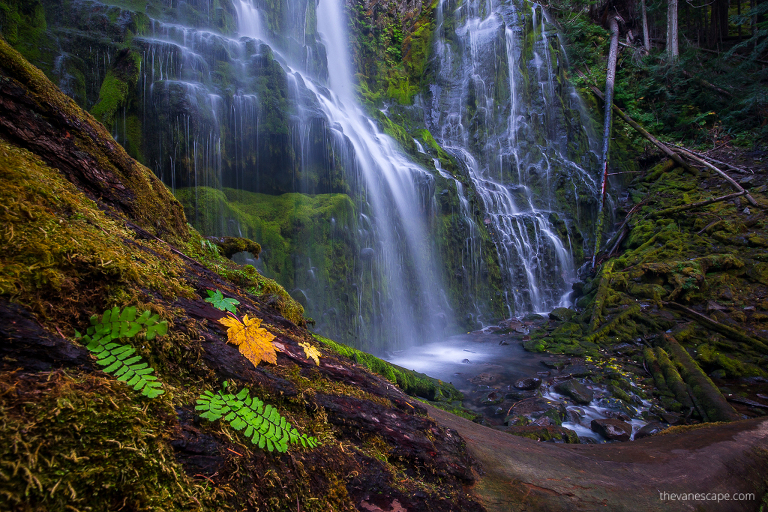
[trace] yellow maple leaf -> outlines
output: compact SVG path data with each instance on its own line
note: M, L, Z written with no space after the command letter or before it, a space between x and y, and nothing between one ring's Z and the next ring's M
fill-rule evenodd
M229 316L224 317L218 321L228 328L228 341L238 346L240 353L253 363L256 367L262 360L276 365L276 348L271 341L276 337L265 329L260 327L261 320L257 318L248 318L247 313L243 318L242 323L239 319Z
M299 344L304 350L305 356L309 359L313 359L319 367L319 358L321 354L318 349L308 343L304 342L300 342Z

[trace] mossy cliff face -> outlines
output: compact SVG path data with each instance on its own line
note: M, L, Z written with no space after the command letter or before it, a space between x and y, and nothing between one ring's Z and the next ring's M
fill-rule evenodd
M358 283L365 268L365 254L356 239L359 213L349 196L341 194L317 195L313 196L295 193L273 196L226 188L222 190L201 187L196 189L179 189L176 195L184 205L188 216L203 232L245 237L254 240L259 240L262 250L258 261L249 262L287 288L305 307L307 315L316 322L315 327L323 332L346 332L355 323L360 312ZM371 311L362 311L367 318Z
M363 506L391 509L397 504L415 510L482 510L482 506L464 492L472 482L472 463L458 437L435 424L420 405L387 382L320 345L301 327L301 308L277 284L222 257L198 233L188 227L179 205L148 170L126 156L106 131L4 43L0 42L0 107L4 118L19 124L0 123L0 311L0 507L4 510L129 509L270 510L355 510ZM85 330L89 317L114 306L151 310L169 323L168 335L149 340L140 336L127 341L153 367L166 392L152 401L103 372L85 347L75 340L75 330ZM322 446L279 454L260 451L226 423L210 423L195 414L195 399L204 391L221 389L223 380L238 389L245 388L277 408L300 432L318 437ZM227 339L226 330L216 321L224 315L202 299L210 289L239 300L238 313L261 319L283 348L275 365L252 366ZM305 358L300 341L320 349L320 365ZM88 179L73 171L75 161Z

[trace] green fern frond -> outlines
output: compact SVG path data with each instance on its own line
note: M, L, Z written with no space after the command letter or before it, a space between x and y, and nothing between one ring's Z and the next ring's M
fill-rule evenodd
M260 448L270 451L286 452L289 444L300 444L305 447L313 448L320 445L316 438L300 434L272 405L266 405L258 398L250 397L248 388L244 388L236 395L219 391L215 394L209 391L204 392L197 400L196 410L200 412L200 416L212 422L224 418L236 431L244 431L244 435ZM224 382L224 392L229 384Z
M126 384L149 398L155 398L164 393L161 383L157 381L157 377L149 375L155 371L146 364L141 362L141 356L133 356L135 349L129 346L116 343L110 343L106 345L91 343L86 347L97 356L97 364L104 366L103 371L113 375Z
M90 318L91 325L84 335L76 331L76 338L81 339L86 343L86 348L96 356L98 365L104 366L103 371L116 377L149 398L154 398L164 393L161 383L157 381L157 377L149 375L155 371L145 363L140 362L142 358L135 355L135 348L112 342L116 339L133 337L146 328L145 337L149 340L167 333L167 321L159 321L159 315L152 315L148 310L137 316L136 307L128 307L122 310L118 306L104 312L103 316L95 315Z

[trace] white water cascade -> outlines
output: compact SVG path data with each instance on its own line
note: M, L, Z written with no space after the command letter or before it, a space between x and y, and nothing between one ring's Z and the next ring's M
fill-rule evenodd
M304 86L316 99L327 121L334 151L348 154L343 158L350 181L362 183L361 202L356 206L360 216L358 240L362 245L360 267L356 289L361 312L371 306L375 311L368 323L360 313L354 327L360 335L387 339L387 348L411 345L441 337L449 307L441 298L441 286L426 223L429 215L434 178L431 174L407 158L389 136L379 131L374 122L363 113L355 98L342 11L339 0L320 0L317 9L318 30L328 55L328 88L321 83L323 76L310 76L301 71L301 64L285 58L283 65L295 89ZM237 0L240 36L265 41L269 39L260 31L259 11L249 0ZM362 304L366 300L371 300L372 304Z
M487 227L496 250L504 284L504 300L508 315L520 316L529 312L546 312L560 306L567 306L572 283L576 280L573 256L575 241L571 239L572 219L586 213L578 211L585 199L588 204L596 195L594 137L583 126L590 126L575 90L559 75L565 62L554 28L550 26L542 8L525 2L472 0L461 2L441 0L438 13L438 36L435 43L436 79L431 87L425 114L427 125L444 148L460 162L477 195L483 224ZM478 220L468 216L465 222L472 223ZM570 215L561 214L570 205Z

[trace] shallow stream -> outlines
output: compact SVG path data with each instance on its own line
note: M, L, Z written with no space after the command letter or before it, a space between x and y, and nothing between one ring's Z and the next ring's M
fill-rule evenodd
M562 426L575 432L583 443L606 442L605 438L590 428L591 420L621 417L632 426L632 436L647 423L641 419L642 411L648 408L648 403L635 403L633 407L618 410L605 386L575 376L594 393L594 399L587 405L581 405L554 390L555 384L569 378L569 368L592 369L597 375L601 370L584 364L583 360L525 351L521 340L527 333L524 328L503 334L487 330L453 336L443 341L410 348L388 354L386 358L389 362L430 376L452 384L464 394L463 407L481 415L485 425L502 430L508 429L505 423L512 406L539 397L562 405L566 412ZM541 386L531 391L521 390L514 386L518 381L530 378L541 378ZM571 363L563 368L564 362Z

